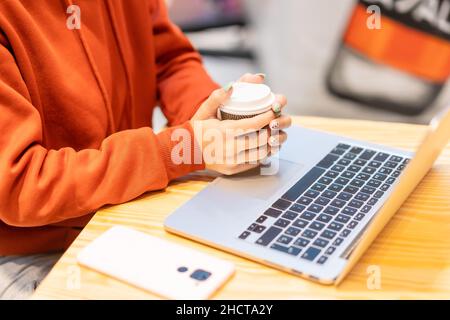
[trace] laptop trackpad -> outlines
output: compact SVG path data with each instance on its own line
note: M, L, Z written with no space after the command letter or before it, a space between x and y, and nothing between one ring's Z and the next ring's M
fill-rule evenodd
M297 176L298 172L302 169L303 165L280 159L279 160L279 169L276 174L268 175L262 175L260 167L253 170L230 177L221 177L217 179L214 185L215 188L219 188L224 194L237 194L243 196L248 196L264 200L268 199L294 177Z

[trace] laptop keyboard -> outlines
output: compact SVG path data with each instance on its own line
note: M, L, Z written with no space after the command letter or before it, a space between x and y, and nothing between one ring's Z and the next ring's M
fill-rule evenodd
M240 234L239 238L244 240L254 233L258 235L255 243L302 259L324 265L328 259L352 232L359 223L397 179L410 159L386 153L340 143L307 173L280 198L276 201L244 231Z

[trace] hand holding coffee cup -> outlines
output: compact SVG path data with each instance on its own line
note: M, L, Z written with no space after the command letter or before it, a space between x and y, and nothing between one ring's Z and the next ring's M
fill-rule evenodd
M244 146L239 148L233 148L230 153L229 147L217 154L224 154L223 158L209 162L207 158L204 159L206 168L227 175L243 172L259 166L259 162L275 152L287 139L286 133L281 131L291 125L291 117L281 115L281 110L286 104L286 98L282 95L273 94L268 86L262 84L264 78L259 75L246 74L237 82L220 89L214 91L210 96L200 107L190 122L195 126L195 122L200 121L202 130L193 130L202 151L211 148L211 141L202 138L211 129L223 132L241 132L235 135L223 135L223 146ZM247 133L257 133L252 135L242 135L242 129ZM262 130L268 127L272 130ZM242 145L239 141L246 141Z

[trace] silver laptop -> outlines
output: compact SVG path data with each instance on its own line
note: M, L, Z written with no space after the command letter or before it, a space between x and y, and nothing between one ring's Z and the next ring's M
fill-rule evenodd
M450 137L450 112L446 112L439 124L430 125L430 131L416 154L396 149L295 126L288 130L289 138L276 160L278 167L277 173L272 175L262 175L260 169L231 177L219 177L165 220L165 228L169 231L324 284L331 284L340 282L431 167Z

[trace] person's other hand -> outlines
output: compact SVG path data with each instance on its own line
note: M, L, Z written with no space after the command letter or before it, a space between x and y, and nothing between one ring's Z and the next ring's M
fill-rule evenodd
M282 95L276 95L276 101L273 106L272 110L252 118L237 120L226 120L222 121L217 118L217 109L232 95L232 84L223 88L215 90L201 106L191 121L195 137L202 151L203 158L206 168L226 175L230 175L246 171L259 166L260 161L277 152L282 144L287 140L287 134L282 130L291 126L291 118L283 115L276 119L275 112L280 112L287 102L286 98ZM238 79L243 82L260 83L264 82L264 76L247 74Z

